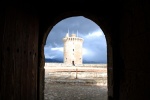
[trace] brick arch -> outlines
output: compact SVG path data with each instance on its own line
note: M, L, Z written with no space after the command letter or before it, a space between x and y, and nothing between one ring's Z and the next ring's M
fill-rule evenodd
M100 18L95 15L91 13L81 12L67 12L66 14L66 12L61 14L52 21L51 20L47 20L47 24L48 23L46 27L48 27L44 30L43 31L44 35L43 35L41 40L40 43L40 52L38 53L41 53L39 59L39 70L40 68L39 73L40 73L39 78L40 76L39 81L40 97L41 98L44 98L44 92L43 94L44 88L44 63L45 65L44 57L45 59L44 54L44 47L49 33L53 27L55 25L62 20L66 18L77 16L83 16L88 19L91 20L97 24L102 30L105 36L107 45L107 72L108 76L107 80L108 84L108 98L113 98L113 79L114 81L113 76L113 63L112 58L113 60L112 50L112 46L111 35L108 33L112 33L111 32L109 25L107 21L103 16ZM40 99L42 100L44 99Z

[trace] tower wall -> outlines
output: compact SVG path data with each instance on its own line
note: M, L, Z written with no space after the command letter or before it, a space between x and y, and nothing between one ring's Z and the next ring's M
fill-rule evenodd
M72 36L70 38L67 34L65 38L63 38L64 44L64 63L67 64L82 64L82 53L83 39L78 37L77 38L75 34L72 34Z

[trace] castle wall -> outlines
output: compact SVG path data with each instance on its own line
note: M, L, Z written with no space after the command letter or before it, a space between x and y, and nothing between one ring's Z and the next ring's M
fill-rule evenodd
M73 35L71 37L67 36L64 38L63 37L64 45L64 63L67 64L82 64L82 47L83 39L78 37L77 38L75 34L71 34Z
M77 64L74 66L83 67L89 67L102 68L107 68L107 64ZM45 67L71 67L72 66L73 68L72 64L58 63L45 63Z

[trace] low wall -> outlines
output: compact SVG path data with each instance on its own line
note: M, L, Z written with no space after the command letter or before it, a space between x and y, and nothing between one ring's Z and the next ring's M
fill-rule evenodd
M72 66L73 68L73 65L71 64L57 63L45 63L45 67L61 67L59 66L64 67L71 67ZM106 68L107 66L107 64L77 64L74 66L83 67L97 67Z
M107 65L105 64L85 64L77 66L71 66L71 65L69 66L62 63L45 63L45 77L46 79L50 79L51 81L54 80L52 81L56 80L58 81L62 80L61 81L65 79L65 81L68 79L92 79L93 83L97 82L95 83L99 84L103 86L106 86L107 84Z

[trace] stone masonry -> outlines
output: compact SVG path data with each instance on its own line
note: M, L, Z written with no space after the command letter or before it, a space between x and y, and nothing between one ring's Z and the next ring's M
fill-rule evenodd
M69 33L67 33L65 38L63 38L64 46L64 63L67 64L74 64L72 65L77 64L82 64L82 47L83 39L79 37L76 37L76 34L72 34L70 38L69 35Z

